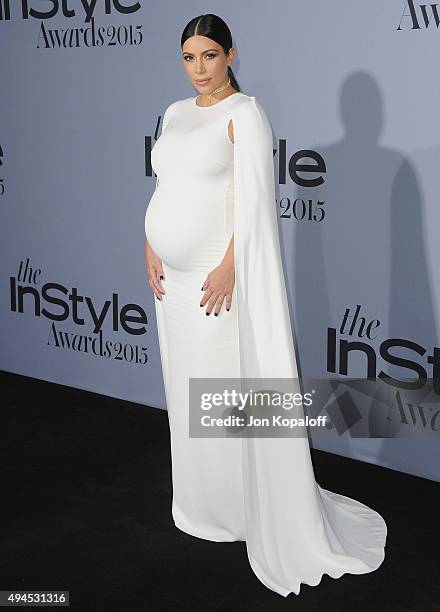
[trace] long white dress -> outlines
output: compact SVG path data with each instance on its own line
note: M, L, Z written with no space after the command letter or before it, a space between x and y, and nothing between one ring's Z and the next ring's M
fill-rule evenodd
M287 438L199 438L189 437L189 378L298 378L298 373L281 259L276 212L272 131L263 109L255 97L238 92L209 107L198 107L195 96L177 101L166 108L160 137L152 149L151 162L158 179L145 215L145 234L151 246L162 261L165 278L161 283L166 293L161 300L155 300L161 358L170 428L173 490L172 515L176 527L192 535L214 541L245 541L250 565L262 584L284 596L300 593L300 584L318 585L324 573L336 579L345 573L362 574L376 570L383 562L387 525L380 514L356 500L321 488L315 480L307 437ZM201 288L209 272L220 263L225 253L234 232L235 283L231 310L227 313L224 303L219 316L208 315L199 305L204 293ZM228 138L228 122L233 119L234 144Z

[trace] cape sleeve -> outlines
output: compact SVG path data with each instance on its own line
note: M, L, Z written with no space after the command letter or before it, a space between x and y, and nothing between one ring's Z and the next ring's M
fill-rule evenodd
M324 574L337 578L344 573L358 574L373 571L383 562L387 526L377 512L351 498L320 488L315 479L307 434L304 428L302 437L268 437L250 434L243 437L243 494L246 522L246 544L249 561L254 572L265 585L284 596L292 592L299 594L301 583L316 586ZM234 147L234 245L241 371L243 378L297 378L298 374L281 257L277 221L271 128L263 110L254 97L246 97L233 115ZM303 417L302 407L295 416Z
M238 314L241 378L264 377L298 378L298 374L281 255L277 221L273 153L273 143L271 127L264 111L254 96L246 98L232 113L234 137L234 238L235 284Z

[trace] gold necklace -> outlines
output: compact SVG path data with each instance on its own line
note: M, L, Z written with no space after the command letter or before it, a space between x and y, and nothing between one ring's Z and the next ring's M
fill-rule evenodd
M219 92L223 90L231 84L230 81L230 77L228 77L228 79L227 83L214 90L208 94L210 103L212 102L212 97L214 94Z

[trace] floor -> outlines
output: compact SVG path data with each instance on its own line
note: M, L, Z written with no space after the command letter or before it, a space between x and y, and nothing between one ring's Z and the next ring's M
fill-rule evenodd
M1 502L1 555L0 590L69 590L71 610L139 611L148 610L239 610L363 611L440 611L439 552L440 483L312 449L316 476L320 486L356 498L381 512L389 527L385 561L378 571L361 576L347 575L335 580L325 575L317 587L302 586L300 596L281 597L263 586L250 569L244 542L214 543L189 536L175 527L170 514L172 496L167 412L43 381L1 372L4 399L1 412L2 444L0 448L2 493Z

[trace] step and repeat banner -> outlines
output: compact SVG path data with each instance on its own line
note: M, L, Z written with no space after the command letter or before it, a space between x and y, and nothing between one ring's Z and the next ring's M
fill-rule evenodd
M190 19L205 12L217 13L230 25L237 54L232 67L243 92L255 96L265 110L273 129L278 222L301 377L327 380L329 398L319 409L333 419L326 436L312 437L312 445L325 450L440 481L440 352L438 315L440 306L440 205L440 87L437 76L437 54L440 37L440 5L410 0L314 0L243 1L201 2L106 0L0 0L0 201L2 236L0 315L2 334L1 369L166 409L156 325L154 298L147 281L144 253L144 215L156 182L149 158L166 107L175 100L197 95L184 73L180 47L181 32ZM357 384L357 380L378 377L374 388Z

